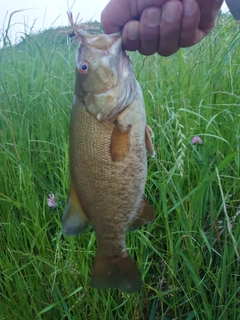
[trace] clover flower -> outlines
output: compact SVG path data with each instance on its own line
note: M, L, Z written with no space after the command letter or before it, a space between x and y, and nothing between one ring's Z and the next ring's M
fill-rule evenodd
M202 144L203 142L201 138L197 135L193 137L191 143L194 144Z
M56 196L53 194L49 194L49 196L47 200L48 206L52 208L55 208L57 205L56 200Z

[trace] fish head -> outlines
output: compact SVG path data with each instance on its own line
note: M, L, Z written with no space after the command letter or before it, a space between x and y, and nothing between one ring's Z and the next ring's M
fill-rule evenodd
M101 114L103 108L105 107L106 116L112 113L112 109L116 108L116 101L120 101L122 96L126 96L123 91L133 79L133 71L131 62L122 47L121 33L116 33L108 35L104 34L95 34L80 30L79 32L79 36L81 40L76 55L76 73L75 94L83 101L88 111L96 116ZM118 105L117 109L121 109Z
M121 72L123 60L129 60L122 49L121 33L117 33L109 35L103 34L96 34L88 33L80 29L79 33L81 40L76 56L76 64L78 76L78 92L80 88L82 94L87 93L91 93L96 94L104 92L116 86L118 82L120 72Z

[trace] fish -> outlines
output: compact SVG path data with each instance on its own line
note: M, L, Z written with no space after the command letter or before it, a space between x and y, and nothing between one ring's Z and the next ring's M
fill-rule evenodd
M110 288L120 289L124 292L132 293L140 290L142 285L141 273L127 251L126 244L126 231L134 230L154 220L155 214L154 210L147 201L144 194L147 172L147 150L153 158L155 152L152 140L153 132L146 122L146 114L142 91L135 77L131 61L122 47L121 33L109 34L93 34L79 29L78 36L80 40L76 55L76 74L75 89L70 124L69 144L70 154L70 188L68 200L63 216L63 232L67 235L76 235L85 231L91 221L97 238L97 250L94 261L90 285L95 288L104 290Z

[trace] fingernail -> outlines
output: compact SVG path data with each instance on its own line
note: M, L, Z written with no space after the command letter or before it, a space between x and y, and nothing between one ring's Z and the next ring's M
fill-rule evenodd
M149 27L154 27L159 25L161 16L161 9L157 8L150 8L145 10L145 14L146 22Z
M169 22L172 22L176 20L177 17L178 19L179 13L179 6L174 3L168 2L170 3L166 3L163 9L163 19Z
M132 24L128 26L127 33L129 40L138 40L140 39L139 28L139 22L136 21L135 23L135 21L131 23Z
M187 1L186 2L184 6L183 14L186 16L190 16L193 12L195 8L195 3L196 5L195 1L189 0Z

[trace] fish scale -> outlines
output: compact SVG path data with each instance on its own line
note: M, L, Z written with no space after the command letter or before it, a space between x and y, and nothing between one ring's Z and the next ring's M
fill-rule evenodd
M144 190L144 184L140 185L139 182L145 179L146 165L146 150L142 141L140 150L142 153L139 163L139 168L131 168L136 166L136 153L130 151L128 157L122 162L112 162L109 149L113 124L108 124L102 125L85 110L81 105L74 106L72 119L75 124L72 124L70 134L74 142L74 147L70 156L70 162L73 177L79 177L75 185L78 193L81 194L81 202L87 216L91 216L91 221L96 219L99 226L102 214L111 216L112 220L121 218L125 220L127 230L127 223L135 213L133 207L137 210L141 201ZM116 213L121 209L123 212L120 218ZM97 205L102 211L95 210ZM124 176L122 174L123 170L127 170ZM121 180L127 180L126 182Z

